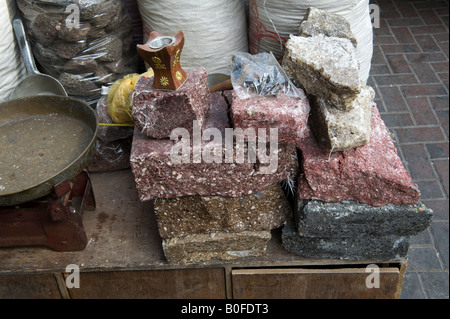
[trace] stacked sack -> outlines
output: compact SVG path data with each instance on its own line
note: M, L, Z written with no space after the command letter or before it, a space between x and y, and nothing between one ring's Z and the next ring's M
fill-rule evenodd
M297 181L297 201L294 217L283 229L282 242L288 251L307 257L322 258L397 260L407 257L410 236L418 234L430 225L433 213L420 202L420 191L398 157L396 148L373 100L374 96L373 89L363 84L358 75L358 64L355 57L355 41L347 22L340 17L311 7L300 28L300 36L291 36L286 45L283 67L297 85L305 89L311 103L310 130L297 145L301 152L301 171Z
M94 105L101 96L101 86L110 85L116 80L127 74L136 72L138 58L133 43L131 28L131 21L124 4L121 0L77 0L73 1L63 0L35 1L27 0L16 0L22 13L31 44L32 50L42 72L52 75L60 81L69 95L80 98Z
M5 1L1 1L0 6L0 102L8 99L12 91L26 75L26 70L18 46L17 46L11 23L16 14L16 4L14 0L9 0Z
M162 34L172 36L183 30L185 37L185 43L181 63L186 70L203 67L207 70L208 74L219 73L227 73L229 60L233 52L248 51L247 28L243 0L229 0L225 1L219 0L200 1L192 0L137 0L143 24L144 42L148 39L150 32L156 31Z

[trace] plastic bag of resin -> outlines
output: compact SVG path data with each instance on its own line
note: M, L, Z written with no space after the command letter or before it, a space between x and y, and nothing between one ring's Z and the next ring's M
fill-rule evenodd
M129 159L131 148L131 143L134 129L134 125L120 125L113 123L107 112L107 107L108 87L102 87L102 97L97 101L96 110L98 121L98 127L94 152L91 162L88 167L88 171L95 172L114 171L120 169L129 168Z
M114 123L108 113L107 103L108 93L108 87L102 87L102 97L97 101L96 111L98 120L98 124L97 139L106 142L111 142L119 140L125 139L133 135L134 128L133 124L126 125L118 124Z
M256 96L275 96L281 93L289 96L296 97L303 96L299 89L294 86L272 53L261 53L254 55L247 53L235 53L232 58L230 74L233 87L240 99L244 99Z
M48 74L58 79L65 88L69 96L80 98L94 106L101 95L101 86L110 85L116 80L127 74L137 71L138 56L133 42L131 21L124 4L121 0L16 0L22 16L35 59L41 72Z
M131 114L132 110L132 96L136 85L138 81L141 76L153 77L153 70L150 68L148 71L142 74L129 74L113 83L109 91L108 96L107 103L108 113L114 123L123 124L133 124L134 122Z
M92 172L99 172L114 171L129 168L130 164L129 160L130 158L131 144L132 138L127 138L129 139L125 139L108 142L98 139L96 140L96 144L93 157L91 162L88 167L88 170Z

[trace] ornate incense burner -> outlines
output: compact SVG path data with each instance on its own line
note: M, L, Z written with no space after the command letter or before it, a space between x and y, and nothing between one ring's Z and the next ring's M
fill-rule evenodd
M142 59L153 69L154 73L153 89L173 91L178 89L185 81L187 77L186 72L181 68L180 61L180 57L184 44L184 34L181 30L174 36L170 36L162 35L155 31L151 32L147 43L141 45L137 45L137 50Z

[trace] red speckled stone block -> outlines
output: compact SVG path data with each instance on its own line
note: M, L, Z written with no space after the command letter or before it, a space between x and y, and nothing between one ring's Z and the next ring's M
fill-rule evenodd
M252 163L247 160L247 153L243 164L233 161L229 163L224 159L221 163L201 161L196 163L193 159L198 150L194 144L190 151L190 162L175 164L171 159L171 150L176 141L165 139L153 139L149 138L135 129L130 160L131 167L133 172L140 201L147 201L156 198L171 198L196 195L205 196L213 196L217 195L224 196L239 197L245 194L251 194L289 177L293 179L298 173L298 165L296 145L279 144L276 151L277 159L276 171L270 174L262 173L263 167L269 164ZM224 132L226 128L230 128L228 117L228 105L226 100L219 91L211 95L212 104L209 116L205 124L205 128L217 128L220 132ZM201 145L201 149L214 142L204 140ZM222 141L213 140L222 147ZM223 147L222 156L226 152Z
M375 104L372 104L371 130L370 143L364 146L341 152L330 153L317 145L311 133L297 146L301 150L303 171L298 180L297 198L302 199L316 199L327 202L339 202L345 200L352 200L373 206L382 206L390 204L401 205L414 205L420 200L420 191L405 168L399 157L395 146Z
M307 128L307 124L310 108L308 100L302 90L300 90L303 94L299 97L292 97L282 94L276 97L268 96L257 96L245 99L239 99L233 90L233 98L231 110L234 127L238 127L243 129L252 128L256 129L261 128L269 129L274 128L278 128L278 140L282 143L290 143L295 144L301 141Z
M210 107L210 96L206 70L203 67L187 71L188 77L183 85L175 91L170 91L154 90L152 86L154 78L141 77L136 85L134 93L132 116L136 127L140 132L149 137L161 139L170 137L171 131L176 128L185 128L192 133L193 127L193 121L197 119L200 127L203 127Z

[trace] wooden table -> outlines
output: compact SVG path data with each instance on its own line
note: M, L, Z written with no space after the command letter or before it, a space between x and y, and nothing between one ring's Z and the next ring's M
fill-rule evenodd
M274 230L265 256L243 258L230 261L214 260L196 264L176 265L170 264L165 260L153 210L152 203L139 203L131 170L124 170L107 173L90 173L96 201L96 210L84 212L83 221L89 243L84 250L73 252L56 252L44 247L0 248L0 298L399 298L406 268L406 260L388 262L377 260L355 261L304 258L285 251L281 245L281 230ZM366 268L370 263L379 266L380 288L366 288L366 279L371 274L366 272ZM66 270L67 265L77 265L80 271L80 288L67 288L65 279L72 273Z

